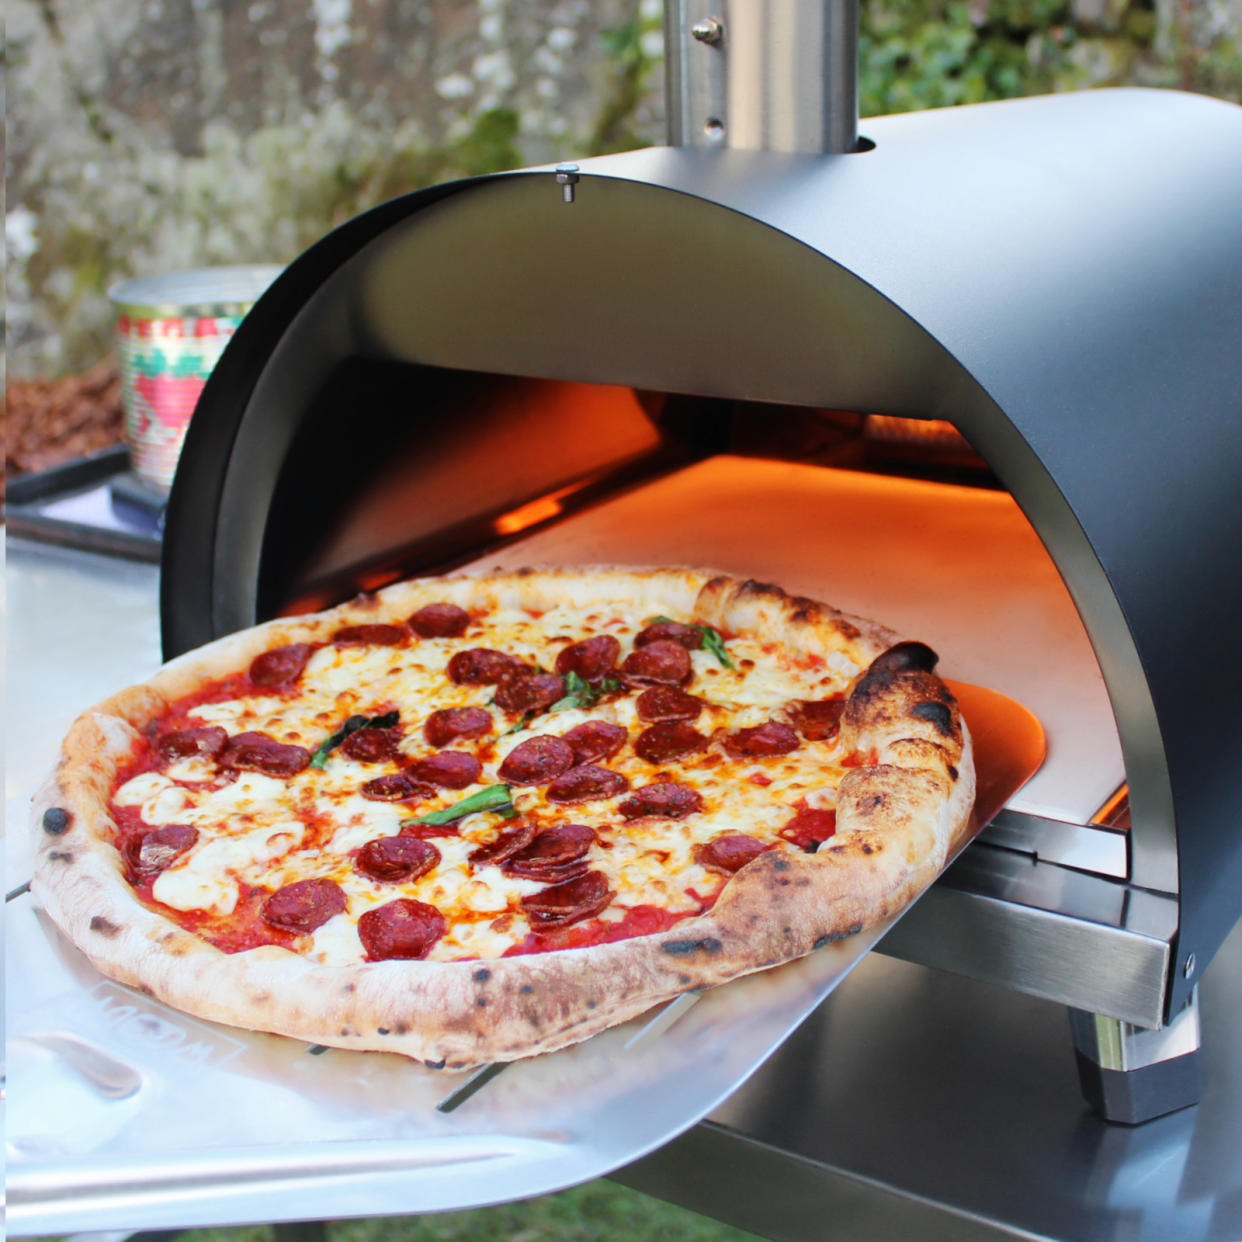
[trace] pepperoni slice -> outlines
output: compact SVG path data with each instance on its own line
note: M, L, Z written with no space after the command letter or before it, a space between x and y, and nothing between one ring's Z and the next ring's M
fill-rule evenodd
M547 790L547 800L558 803L576 803L606 799L617 795L629 789L628 779L621 774L606 768L594 765L580 765L569 769L552 781Z
M576 765L593 764L612 757L622 748L628 736L625 727L606 721L589 720L575 727L562 735L562 740L569 744L573 752Z
M264 734L256 732L247 732L231 737L216 757L218 764L225 768L251 770L274 776L287 776L295 774L305 768L310 762L310 752L301 746L280 743Z
M446 930L445 918L434 906L407 898L398 898L383 905L367 911L358 919L358 934L368 959L374 961L394 959L422 959Z
M674 641L690 650L701 648L703 641L703 633L695 626L669 620L656 622L648 626L637 635L634 641L634 647L640 648L657 641Z
M642 758L652 763L661 763L701 751L706 747L708 738L686 721L674 720L653 724L640 734L634 744L634 750Z
M628 682L636 684L646 684L650 683L676 685L683 683L689 679L692 667L689 652L682 644L669 640L656 640L631 652L621 666L622 673Z
M223 728L216 726L187 728L162 735L156 742L156 748L161 757L169 762L198 755L215 758L226 744L229 737Z
M803 701L791 713L795 726L805 739L815 741L832 739L837 733L845 705L845 700L840 697L814 701Z
M596 871L588 871L579 876L544 889L520 900L533 929L545 930L569 925L590 917L602 911L610 902L613 894L604 875Z
M461 789L476 782L481 771L481 763L475 756L463 751L445 750L418 760L409 766L408 773L414 780L449 789Z
M717 837L707 843L696 845L693 852L695 860L705 866L731 873L735 873L770 847L755 838L745 834L731 833Z
M299 677L312 652L312 648L307 644L293 644L263 652L251 662L248 673L251 682L256 685L268 687L288 685Z
M463 707L437 710L430 715L424 725L424 735L431 746L442 747L457 739L480 737L492 731L493 723L491 714L481 707Z
M334 881L324 878L315 878L292 883L277 890L264 901L260 908L260 917L271 926L295 933L308 933L320 927L332 917L346 909L347 902L343 890Z
M672 782L657 782L636 790L633 795L619 804L617 809L626 820L647 817L680 819L702 809L702 798L694 789Z
M123 847L122 852L129 867L131 883L150 883L177 858L194 845L198 838L198 833L194 826L171 824L159 827L139 836L129 838Z
M682 720L691 721L697 718L704 706L704 701L673 685L659 685L643 691L636 700L636 710L640 719L647 722L656 722L672 720Z
M835 834L836 826L836 813L832 810L806 809L796 814L780 831L781 836L808 852L813 852L826 840Z
M441 856L437 848L424 840L409 836L388 836L367 842L358 852L355 858L355 868L363 875L381 882L408 881L418 879L436 866Z
M598 635L569 645L558 653L555 664L556 672L564 676L573 672L589 683L600 681L615 668L620 655L621 646L618 639L611 635Z
M423 799L434 796L436 792L435 786L417 781L404 771L376 778L365 783L360 790L361 795L369 800L386 801L404 801L416 798Z
M574 760L573 749L560 738L549 735L538 735L521 743L510 752L499 767L498 774L503 782L520 785L539 785L548 783L572 767Z
M788 753L798 748L800 743L797 733L788 725L773 720L759 726L739 730L724 739L725 749L735 757L770 757Z
M494 697L495 704L508 711L518 712L539 711L545 710L565 695L564 684L561 677L550 673L529 673L508 678L500 683Z
M342 627L333 633L331 641L338 645L366 645L393 646L401 644L407 636L407 631L396 625L374 623Z
M413 613L406 621L407 626L417 635L424 638L455 638L464 633L470 622L470 614L459 606L446 602L436 602L424 606Z
M503 867L507 874L523 878L544 880L569 878L571 872L586 868L578 866L585 858L596 837L595 831L588 826L575 824L553 826L541 832L524 848L507 859Z
M397 754L399 736L395 731L368 727L354 731L345 738L340 747L341 752L350 758L362 762L379 762L392 758Z
M527 666L515 657L503 652L486 648L472 648L455 654L449 660L447 671L450 680L458 684L494 684L527 671Z
M500 864L529 845L535 836L535 827L531 824L521 820L501 827L497 836L493 841L477 846L468 857L469 863L477 865L490 863Z

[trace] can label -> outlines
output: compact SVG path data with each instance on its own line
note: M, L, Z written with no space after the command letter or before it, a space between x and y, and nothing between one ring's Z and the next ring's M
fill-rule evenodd
M241 320L240 316L189 316L173 318L143 318L122 313L117 322L118 341L122 360L126 436L135 473L163 488L170 487L186 429L206 381L223 350Z

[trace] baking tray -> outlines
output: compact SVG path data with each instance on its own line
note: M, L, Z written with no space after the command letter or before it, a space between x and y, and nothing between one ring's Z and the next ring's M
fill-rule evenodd
M785 966L668 1005L566 1051L512 1064L447 1113L440 1108L471 1076L432 1070L393 1055L344 1052L199 1021L101 977L19 888L7 908L7 1230L14 1235L150 1229L425 1212L491 1204L554 1191L610 1172L656 1149L706 1116L755 1071L891 927L885 924ZM962 694L972 729L986 739L998 731L990 709L1012 712L1021 753L982 763L980 815L998 808L1040 762L1042 735L1030 714L999 696ZM81 557L82 573L65 557L57 590L98 616L95 631L108 636L108 583L90 574L101 558ZM88 668L97 657L87 635L79 648L31 658L56 661L55 675L29 681L43 693L71 699L78 681L74 661ZM12 823L36 780L30 770L18 773L9 803ZM40 558L10 557L9 573L51 572ZM17 636L40 629L17 591ZM58 592L49 589L39 607L55 610ZM8 861L19 866L29 851L13 847ZM49 758L60 739L42 737ZM103 646L123 641L121 626Z
M7 481L6 514L9 533L43 542L153 563L159 563L166 496L130 471L128 450L120 445L41 471Z

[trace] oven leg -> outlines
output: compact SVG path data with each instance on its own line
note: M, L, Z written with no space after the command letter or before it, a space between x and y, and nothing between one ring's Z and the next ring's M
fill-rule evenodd
M1145 1029L1120 1020L1075 1009L1069 1011L1082 1091L1089 1106L1107 1121L1135 1125L1198 1103L1203 1092L1197 990L1184 1008L1161 1030Z

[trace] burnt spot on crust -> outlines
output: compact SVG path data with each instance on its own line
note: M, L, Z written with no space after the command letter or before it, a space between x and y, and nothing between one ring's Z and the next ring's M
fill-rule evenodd
M861 845L861 852L865 855L869 856L881 852L882 845L864 841Z
M343 995L350 995L354 993L356 989L356 985L351 982L344 984L341 990Z
M880 655L872 662L871 670L897 673L912 671L933 672L938 662L938 655L934 650L922 642L914 641L905 641L894 645Z
M880 792L874 792L860 799L858 803L858 808L859 812L865 814L877 811L885 805L886 799L885 795Z
M957 781L959 778L959 771L957 767L951 764L947 768L951 781Z
M377 1035L382 1036L388 1036L391 1032L389 1028L381 1027L377 1027Z
M529 984L523 984L519 989L520 994L531 994L535 991L533 985Z
M690 956L701 952L712 956L723 949L722 941L714 937L705 937L700 939L683 939L667 941L660 946L662 951L674 956Z
M486 982L492 977L490 969L484 968L480 968L474 971L472 978L477 982Z
M72 817L69 811L62 807L54 806L46 809L42 817L42 826L45 832L54 836L62 835L71 829Z
M771 864L772 869L781 872L788 871L791 865L787 859L775 855Z
M589 1009L593 1009L597 1007L597 1002L593 999L588 999L586 1002L586 1007Z
M857 923L844 930L830 932L820 936L813 944L812 948L817 949L857 934L862 930L862 923Z
M71 852L63 851L50 851L48 856L50 860L58 861L67 863L71 863L75 857Z
M90 930L108 938L113 938L121 932L121 927L102 916L92 916L89 925Z
M409 1033L410 1027L408 1023L402 1022L398 1022L393 1029L398 1036L403 1036Z
M443 1057L437 1060L424 1060L423 1063L426 1068L437 1070L445 1069L447 1059Z
M478 996L475 1000L475 1005L480 1008L487 1007L488 1001L486 997L482 996Z
M929 723L944 737L953 737L953 717L950 708L941 702L925 701L914 705L911 710L912 715Z

